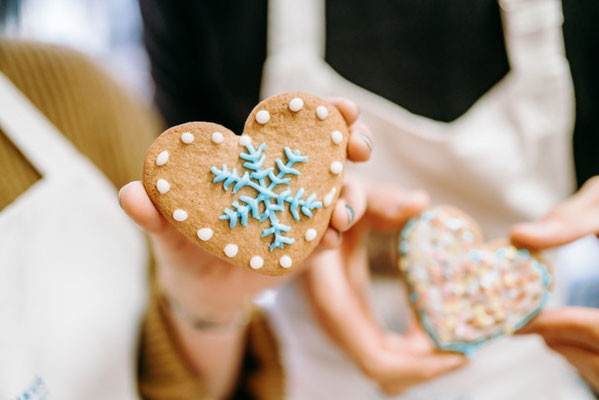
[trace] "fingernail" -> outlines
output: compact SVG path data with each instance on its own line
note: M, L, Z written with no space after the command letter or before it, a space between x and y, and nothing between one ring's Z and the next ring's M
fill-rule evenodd
M122 209L123 207L121 201L121 194L123 190L127 185L124 186L119 189L118 196L118 201L119 205L121 208Z
M353 222L355 217L355 213L353 208L351 205L347 204L345 206L348 216L349 220L347 226L350 226Z
M368 146L371 153L373 150L373 145L371 139L367 134L363 133L360 134L361 137Z

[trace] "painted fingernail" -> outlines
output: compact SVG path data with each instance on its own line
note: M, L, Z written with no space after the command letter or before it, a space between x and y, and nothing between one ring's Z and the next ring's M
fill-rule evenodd
M350 225L353 223L355 217L355 213L353 207L350 205L346 204L345 207L348 214L349 220L347 225L349 226Z
M371 153L373 150L373 145L370 137L367 135L363 133L360 134L361 137L368 146Z

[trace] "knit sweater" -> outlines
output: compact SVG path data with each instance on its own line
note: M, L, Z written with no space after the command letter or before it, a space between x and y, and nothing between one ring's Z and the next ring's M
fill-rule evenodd
M0 70L46 117L78 150L98 167L117 188L140 177L145 150L161 130L161 125L154 111L128 96L107 76L82 55L62 47L0 39ZM152 292L140 333L138 383L141 397L148 399L205 399L201 377L195 376L177 347L177 342L157 299L151 264L148 266ZM235 398L279 399L283 397L283 381L276 343L264 318L256 311L248 329L246 352ZM0 212L37 181L43 178L3 133L0 127Z

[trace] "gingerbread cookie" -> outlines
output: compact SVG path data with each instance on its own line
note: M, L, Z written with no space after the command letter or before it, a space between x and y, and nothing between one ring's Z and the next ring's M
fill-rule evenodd
M341 189L349 135L349 131L344 119L336 107L317 97L303 93L285 93L267 99L257 105L247 118L243 135L238 136L223 126L206 122L192 122L170 128L157 138L148 151L145 161L143 179L146 190L159 211L179 230L209 252L231 263L270 275L282 275L297 267L312 252L327 229L335 202Z
M518 249L508 244L483 244L481 230L474 221L464 213L450 207L443 206L431 209L412 219L406 225L399 236L399 267L407 287L410 301L423 327L439 349L470 354L480 345L491 339L520 329L540 311L548 299L552 279L547 264L537 256L524 249Z

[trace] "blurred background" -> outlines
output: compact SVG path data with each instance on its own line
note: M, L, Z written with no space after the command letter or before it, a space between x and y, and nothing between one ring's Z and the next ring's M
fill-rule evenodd
M148 61L143 45L142 22L137 0L0 0L0 16L4 15L5 21L0 24L1 34L26 39L69 46L90 56L128 90L137 94L150 98L152 90Z

